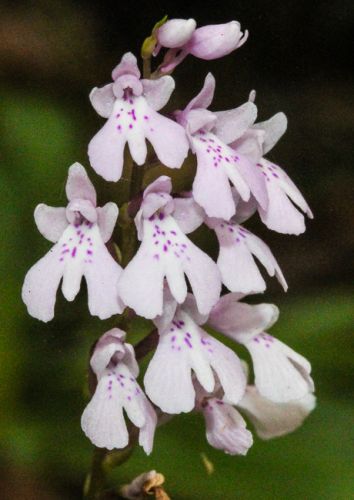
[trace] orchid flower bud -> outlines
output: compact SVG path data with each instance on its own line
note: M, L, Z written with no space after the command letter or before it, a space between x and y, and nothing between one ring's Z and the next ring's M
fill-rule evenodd
M210 60L220 58L230 53L244 44L248 37L248 32L247 30L243 33L239 22L235 21L224 24L210 25L199 28L195 30L187 46L188 52L198 58L206 60Z
M162 47L171 48L176 48L184 46L191 38L196 28L196 21L193 19L183 20L185 19L173 19L168 21L159 28L157 32L157 38L159 43Z

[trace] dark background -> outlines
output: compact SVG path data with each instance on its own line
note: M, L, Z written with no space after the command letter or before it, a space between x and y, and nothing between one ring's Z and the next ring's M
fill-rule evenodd
M269 157L284 167L305 195L316 216L303 236L285 236L270 232L256 221L250 226L271 245L291 288L284 297L275 283L270 283L269 293L258 300L274 301L281 307L281 317L272 332L313 361L319 406L300 431L281 439L263 443L257 440L246 458L229 457L210 448L205 441L203 423L197 415L179 417L157 432L155 450L149 459L140 452L111 477L117 482L127 481L140 472L156 468L167 476L167 489L173 498L234 499L283 498L346 499L352 496L351 465L352 409L353 303L353 181L352 150L353 122L353 75L351 67L354 10L352 1L282 1L164 2L50 1L2 2L0 16L0 80L1 103L0 130L1 247L0 424L0 498L50 499L59 498L80 498L81 484L90 462L91 446L80 431L79 418L86 402L85 371L87 352L94 339L113 324L112 319L103 323L88 316L84 290L72 305L59 297L54 320L46 326L28 316L19 297L25 271L49 249L49 243L40 236L33 222L33 210L39 202L60 206L65 204L64 189L68 166L77 160L85 165L97 188L101 204L112 199L120 205L125 201L127 181L125 176L120 188L102 181L87 164L86 145L102 123L88 102L88 91L109 81L111 70L128 49L138 55L141 42L161 16L195 18L199 26L237 19L251 35L243 47L224 59L208 62L189 57L175 72L176 90L166 110L183 107L200 88L207 72L212 70L217 82L216 95L211 109L228 109L246 101L250 89L256 89L260 121L281 110L290 119L287 133ZM175 188L188 188L192 178L187 168L175 174ZM201 458L202 452L214 463L215 473L208 476ZM137 324L131 342L142 336L145 325ZM203 244L210 239L202 232L195 237ZM215 253L215 241L210 242L209 251Z

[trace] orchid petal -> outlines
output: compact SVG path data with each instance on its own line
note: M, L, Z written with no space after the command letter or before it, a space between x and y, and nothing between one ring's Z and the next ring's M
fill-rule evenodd
M96 195L96 191L92 183L89 178L85 169L81 164L76 162L69 169L68 179L66 185L66 192L68 200L71 201L78 199L82 199L90 201L94 207L96 207L97 201Z
M230 336L234 339L242 340L244 335L248 336L260 333L269 328L277 321L279 314L278 308L272 304L265 304L251 305L239 302L239 294L234 293L230 293L223 296L213 308L209 316L208 323L214 329L222 333Z
M108 202L102 207L97 208L98 224L102 238L103 242L105 243L111 238L117 219L119 211L117 205L112 202Z
M285 403L275 403L261 396L254 386L248 386L245 394L242 400L238 403L238 407L244 412L254 426L257 434L261 438L265 440L285 435L296 430L315 407L316 399L313 394L306 394L303 398Z
M213 132L220 140L226 144L230 144L241 136L254 122L257 116L257 108L255 104L249 101L234 109L214 113L216 116L216 120Z
M144 95L149 106L156 111L158 111L166 105L175 87L174 79L170 76L164 76L156 80L149 80L145 79L141 80L143 85Z
M280 112L271 117L268 121L261 122L254 124L253 128L257 130L261 130L265 132L263 147L263 154L265 154L272 149L282 136L285 132L287 128L287 118L285 114Z
M112 85L114 84L110 83L100 88L94 87L90 93L89 98L94 109L101 117L105 118L109 118L113 110L114 103L115 101L115 97L113 93Z
M269 205L266 210L259 208L260 216L262 220L269 228L281 233L292 234L299 234L305 231L304 216L295 207L291 202L292 200L309 218L313 218L313 215L303 196L285 172L278 166L264 159L262 159L257 165L266 179L266 184L268 192Z
M230 405L216 398L210 398L205 403L203 409L203 414L205 418L206 426L206 436L209 444L215 448L223 451L231 455L246 455L248 450L253 444L252 434L246 428L246 423L237 410Z
M36 208L34 212L34 218L38 229L43 236L48 240L55 243L59 240L62 234L68 225L68 221L66 217L66 209L61 207L51 207L44 204L39 204Z

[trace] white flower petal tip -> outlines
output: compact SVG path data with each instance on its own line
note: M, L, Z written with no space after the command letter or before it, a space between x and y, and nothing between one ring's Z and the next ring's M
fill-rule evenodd
M128 445L129 437L123 413L123 409L132 423L139 428L139 443L147 454L151 453L157 420L155 411L136 381L139 369L135 357L133 348L128 344L124 343L125 333L117 329L112 329L101 337L96 346L91 361L91 365L97 377L98 382L94 395L84 411L81 420L82 430L95 446L110 450L123 448Z
M314 395L310 393L298 400L292 401L285 403L275 403L261 396L254 386L248 386L244 398L238 403L238 407L249 419L254 426L257 434L260 438L266 440L282 436L292 432L302 425L307 416L313 411L316 405L316 399Z

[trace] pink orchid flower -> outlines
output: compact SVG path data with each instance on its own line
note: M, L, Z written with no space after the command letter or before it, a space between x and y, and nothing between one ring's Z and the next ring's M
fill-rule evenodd
M246 347L252 357L255 376L255 385L260 395L276 403L286 403L304 398L308 394L313 392L314 386L311 376L311 365L305 358L280 341L265 332L270 327L276 322L279 314L278 308L271 304L249 305L238 301L243 295L235 293L231 293L222 297L210 313L207 324Z
M150 399L166 413L175 414L191 411L194 407L196 394L193 379L193 375L207 393L213 391L218 379L226 397L231 403L236 404L240 401L244 394L246 379L239 359L233 351L214 338L199 326L206 322L207 316L200 314L194 297L189 294L185 303L177 308L166 307L163 315L157 319L156 324L159 331L159 344L150 362L145 375L144 382L146 392ZM165 305L174 299L165 297Z
M229 220L236 212L230 181L243 200L248 201L252 194L265 210L268 205L268 199L265 180L257 166L244 155L233 150L228 145L243 134L254 121L257 113L256 105L249 101L235 109L215 113L207 110L213 98L215 86L215 78L209 73L206 78L202 90L187 106L183 111L176 112L177 121L185 127L188 134L192 150L197 155L197 170L193 185L193 197L198 204L203 207L208 216Z
M136 361L133 347L125 341L125 332L115 328L103 334L96 345L90 361L91 367L97 377L97 385L94 395L84 411L81 420L82 430L95 446L111 450L115 448L125 448L129 442L129 435L123 414L123 409L132 423L139 428L139 443L147 454L151 454L157 419L155 411L138 384L136 380L139 373L139 367Z
M101 88L94 88L90 95L91 102L97 113L108 120L101 130L96 134L89 144L88 151L90 162L95 171L105 179L109 181L118 181L122 174L125 144L128 143L132 158L139 165L144 164L147 154L146 139L151 143L159 160L169 168L180 168L188 152L188 142L182 127L172 120L157 113L168 101L175 85L172 77L164 76L156 80L150 80L140 79L140 74L135 56L127 52L112 73L113 83L108 84Z
M258 202L258 209L261 219L267 227L278 232L286 234L302 234L305 230L305 223L303 214L295 207L298 206L309 218L313 218L312 212L306 201L297 187L283 169L263 157L266 154L271 150L285 132L287 128L287 119L284 113L277 113L271 118L264 122L254 124L242 135L233 142L231 146L237 154L244 154L255 163L260 172L264 177L269 201L267 206L261 206Z
M163 24L157 31L156 35L158 42L154 55L158 54L161 47L169 48L159 69L163 73L172 72L189 54L200 59L207 60L217 59L226 56L243 45L246 41L248 37L248 30L243 33L239 22L233 21L223 24L209 25L197 28L195 19L172 19Z
M165 277L172 295L178 303L183 303L187 295L186 274L196 299L199 310L203 313L208 313L219 297L221 286L219 269L212 259L187 238L184 231L188 232L195 227L195 220L184 217L184 209L188 209L189 200L179 199L176 203L170 194L172 189L170 177L162 176L145 189L141 207L136 217L135 221L138 232L138 237L142 242L137 253L124 270L118 284L119 294L125 304L135 310L137 314L150 319L162 314L164 281ZM199 215L195 214L196 223L199 224Z
M116 285L122 269L110 254L105 245L112 235L119 209L115 203L108 203L102 208L96 206L96 192L82 165L75 163L70 167L66 187L66 192L69 202L67 208L56 208L41 204L36 207L34 217L38 229L44 237L55 244L48 253L35 264L27 273L22 290L22 298L32 316L45 322L50 321L54 316L54 310L57 289L63 277L62 292L68 301L73 301L80 289L82 275L86 279L88 294L88 302L90 313L103 319L122 312L124 306L118 297Z

